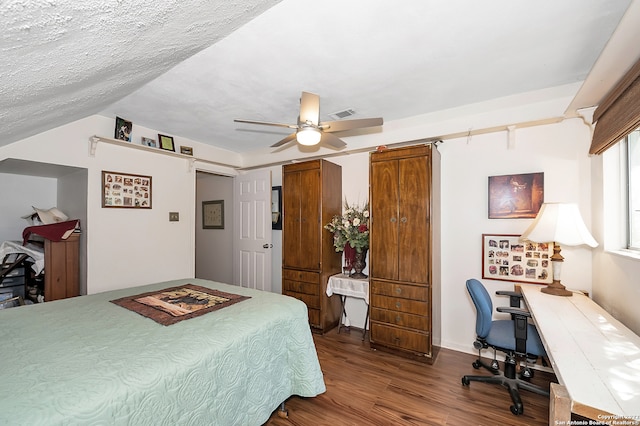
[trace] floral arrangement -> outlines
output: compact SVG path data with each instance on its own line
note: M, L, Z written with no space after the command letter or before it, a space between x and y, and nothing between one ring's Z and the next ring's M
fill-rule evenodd
M369 205L367 201L363 207L354 206L350 206L345 199L344 210L343 214L334 216L330 223L327 224L323 227L334 234L334 244L336 252L346 251L344 253L351 252L354 248L356 253L361 253L369 248Z

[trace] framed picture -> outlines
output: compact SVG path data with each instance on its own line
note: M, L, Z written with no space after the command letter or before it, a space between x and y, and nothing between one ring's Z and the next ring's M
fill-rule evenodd
M182 154L189 155L193 155L193 148L191 147L185 146L181 146L180 149L180 153Z
M519 235L482 234L482 241L483 246L482 255L482 277L488 279L545 284L551 283L553 278L551 257L553 253L553 243L535 243L525 240L521 241Z
M203 229L224 229L224 200L215 200L211 201L202 201L202 213Z
M272 188L271 210L272 220L272 229L277 230L282 230L282 205L281 196L282 186L276 186Z
M165 135L159 134L158 135L159 147L162 149L175 152L175 148L174 141L173 137Z
M141 143L143 146L154 147L155 149L156 145L156 141L155 140L150 138L142 137L141 139Z
M488 192L489 204L488 215L489 219L517 218L535 218L544 200L544 174L540 172L538 173L520 174L496 176L490 176L488 184Z
M115 131L115 136L114 134L115 139L131 142L132 122L116 116Z
M152 177L140 175L108 171L102 171L102 186L103 190L102 203L102 208L127 208L152 209Z

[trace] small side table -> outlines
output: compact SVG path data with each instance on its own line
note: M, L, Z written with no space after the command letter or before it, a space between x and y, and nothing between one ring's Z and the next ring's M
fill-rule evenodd
M343 274L338 274L329 277L326 291L327 297L337 293L340 297L342 310L338 327L338 331L339 333L342 326L342 319L343 315L348 320L345 308L346 297L351 297L363 299L367 306L366 315L363 330L362 340L364 341L366 335L369 316L369 279L355 279Z

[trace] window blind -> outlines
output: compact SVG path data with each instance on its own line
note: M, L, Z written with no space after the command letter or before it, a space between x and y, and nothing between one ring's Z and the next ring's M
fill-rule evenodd
M640 126L640 61L638 61L625 75L620 81L607 95L594 112L593 120L596 124L589 153L594 154L600 154L619 141L628 134Z

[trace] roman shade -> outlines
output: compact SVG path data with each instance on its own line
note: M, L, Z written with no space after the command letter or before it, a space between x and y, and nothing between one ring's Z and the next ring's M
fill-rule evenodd
M626 74L621 80L607 95L594 112L593 121L596 125L589 154L601 154L624 137L640 126L640 60Z

